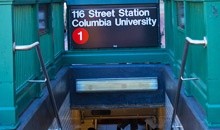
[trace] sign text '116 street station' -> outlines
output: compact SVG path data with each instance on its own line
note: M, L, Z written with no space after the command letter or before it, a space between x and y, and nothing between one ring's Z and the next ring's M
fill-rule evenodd
M78 9L72 10L72 15L73 19L72 24L73 27L80 27L103 26L114 26L112 25L119 26L137 26L141 25L146 26L150 26L154 27L156 25L157 19L158 18L152 18L151 15L151 11L153 8L154 7L146 9L147 8L137 8L115 9L109 9L111 10L106 9L102 9L96 10L98 9L92 9L84 10Z

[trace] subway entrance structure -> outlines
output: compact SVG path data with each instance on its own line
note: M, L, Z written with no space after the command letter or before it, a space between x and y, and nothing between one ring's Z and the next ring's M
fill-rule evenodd
M138 127L138 123L153 121L153 125L148 125L147 129L176 129L175 123L167 123L159 118L165 111L167 97L174 108L174 118L177 114L183 129L219 129L220 122L219 113L220 108L219 91L219 60L218 46L220 34L218 30L220 22L219 13L220 1L198 0L179 1L169 0L164 0L164 10L160 6L161 1L155 0L111 0L107 1L99 0L92 1L86 0L75 1L67 0L66 24L64 24L63 0L2 0L0 4L0 16L1 20L0 27L0 56L1 60L0 65L0 129L37 129L48 129L54 118L60 123L59 128L64 127L63 120L57 113L66 96L70 99L68 110L83 117L81 121L90 119L98 122L93 124L104 123L108 118L121 119L118 124L129 123L132 129ZM161 41L163 27L159 24L162 18L160 12L165 13L165 48ZM39 53L34 49L38 42L44 64L42 66L38 60ZM42 69L45 64L48 75L44 75ZM67 41L64 47L64 38L67 34ZM134 119L140 119L137 124ZM28 48L23 52L22 47ZM122 124L117 127L123 128Z

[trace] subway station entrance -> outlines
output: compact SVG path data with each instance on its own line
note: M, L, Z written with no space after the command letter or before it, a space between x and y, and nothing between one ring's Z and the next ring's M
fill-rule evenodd
M156 0L111 0L107 1L99 0L78 0L0 0L0 16L1 20L0 27L0 60L0 100L0 129L6 130L103 130L217 130L220 126L220 112L219 88L220 81L219 76L219 41L220 33L218 29L220 22L219 12L220 8L220 1L200 0L166 0L162 1Z

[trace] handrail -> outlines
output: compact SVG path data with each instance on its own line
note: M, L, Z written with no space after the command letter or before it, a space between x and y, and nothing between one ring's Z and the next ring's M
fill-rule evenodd
M44 83L48 80L46 78L43 80L28 80L28 82L33 83Z
M186 41L191 44L201 45L205 45L203 46L206 47L208 43L207 44L207 40L205 36L203 40L196 40L189 38L191 37L186 37Z
M199 78L183 78L181 75L181 80L184 81L197 80L199 80Z
M49 96L52 106L54 113L54 115L57 120L58 125L59 129L60 130L62 130L62 126L60 118L58 112L58 110L55 99L52 89L52 86L50 82L49 76L44 63L42 54L40 48L40 43L37 41L29 45L17 45L17 47L15 43L14 42L13 49L14 51L19 50L25 50L23 51L29 50L33 48L35 48L37 53L38 57L43 73L45 77L45 80L29 80L29 82L40 83L46 83L47 91L48 89Z
M184 40L186 40L183 53L181 66L178 80L177 87L176 95L175 95L173 112L171 122L170 130L173 130L173 124L175 121L176 116L177 112L177 110L179 102L180 94L182 84L182 80L183 81L198 80L198 78L183 78L183 76L184 72L187 59L188 50L190 45L191 44L200 45L204 45L205 48L207 45L207 41L205 36L204 39L205 40L194 40L188 37L186 37L186 39Z
M35 42L29 45L16 45L15 42L13 48L16 52L16 50L29 50L40 44L38 41Z

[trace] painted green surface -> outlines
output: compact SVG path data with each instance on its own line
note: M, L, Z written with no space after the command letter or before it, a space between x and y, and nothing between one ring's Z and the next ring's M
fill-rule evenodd
M57 2L61 2L61 3L65 1L63 0L13 0L13 4L18 4L22 5L26 4L30 4L43 3L48 3ZM6 0L6 1L7 1L8 0Z
M166 39L165 37L166 43L166 49L168 50L169 54L171 57L173 62L172 67L173 65L173 70L176 76L179 75L179 71L182 55L184 43L183 42L185 38L184 30L183 30L178 27L177 26L177 19L176 2L174 1L166 1L165 4L165 33Z
M180 68L181 60L183 51L183 47L185 42L185 37L189 37L193 39L202 40L205 35L209 43L207 47L191 45L189 49L188 57L187 62L185 73L185 77L196 77L200 80L184 82L186 95L194 97L206 112L206 118L207 124L211 127L220 126L220 118L215 115L219 115L220 107L220 100L219 96L220 88L219 86L220 82L219 74L220 72L219 68L220 64L219 60L220 58L219 49L220 51L219 40L220 34L219 30L220 24L220 18L219 14L220 6L220 1L203 0L190 0L184 1L185 7L184 11L185 13L185 29L180 29L177 25L177 9L176 7L177 1L174 0L168 1L165 1L166 21L166 30L166 38L167 48L169 53L174 61L173 68L174 71L177 76Z
M14 66L13 49L12 51L13 43L13 37L12 33L13 29L12 22L12 6L10 5L0 5L0 12L6 12L4 13L0 13L1 21L0 28L0 44L1 42L0 51L0 60L1 58L0 67L0 100L1 98L0 105L0 129L5 129L6 125L8 129L15 128L17 124L18 116L16 112L15 96L14 79Z
M36 21L35 12L35 7L31 5L18 5L14 6L14 19L13 24L14 22L14 41L16 44L17 45L28 45L36 41L37 41L37 35L35 23L34 21ZM30 79L36 76L37 71L39 71L39 65L37 60L33 60L33 59L37 59L37 55L36 54L35 49L32 49L28 51L17 51L13 54L15 54L15 84L17 91L18 91L23 84L28 79Z
M51 0L37 0L38 3L51 3Z
M52 27L53 35L54 57L56 57L60 55L64 50L64 43L63 45L64 39L64 17L63 13L64 11L63 7L63 3L56 3L52 5L52 20L53 18Z
M132 0L92 0L94 1L88 0L80 0L82 1L78 0L67 0L67 5L86 5L93 4L91 5L100 4L136 4L140 3L138 4L145 3L157 3L160 1L158 0L134 0L136 1Z
M32 84L27 81L30 79L42 79L42 73L40 69L39 63L35 49L33 49L26 51L13 51L13 43L16 43L16 45L28 45L34 42L39 40L41 45L40 44L44 58L44 60L50 71L50 73L56 73L51 71L57 71L56 66L52 65L54 61L60 67L61 60L58 59L64 50L62 45L64 44L63 37L57 38L53 40L52 27L52 23L55 27L56 35L54 32L54 36L58 37L58 35L63 34L63 26L62 22L63 16L62 14L63 10L63 3L50 3L54 10L49 10L54 17L54 21L50 20L50 29L47 34L41 35L38 34L38 20L37 18L38 4L31 4L25 3L21 4L21 0L19 4L14 2L15 5L7 1L0 1L0 11L0 15L1 19L0 30L0 43L2 44L0 47L0 56L1 60L0 65L0 99L5 99L0 101L0 129L15 129L18 125L18 119L20 115L29 105L36 97L40 96L42 85L36 84ZM53 66L51 70L50 66Z
M64 49L63 42L63 23L62 19L63 7L62 3L55 3L51 5L51 29L48 33L39 36L37 27L37 4L27 5L20 5L10 6L11 0L0 0L0 7L0 15L1 19L0 30L0 42L3 46L0 46L0 57L2 61L0 64L0 99L7 99L0 102L0 129L15 129L17 125L19 114L26 108L33 98L39 95L40 87L35 85L28 84L26 80L34 78L39 78L41 74L39 65L35 50L34 49L26 52L13 52L13 41L18 45L29 44L39 39L44 59L44 60L48 66L61 66L61 61L63 64L82 63L159 63L157 62L171 64L176 75L178 75L182 56L185 37L188 36L194 39L203 39L203 36L206 36L208 40L208 45L206 49L201 46L190 46L186 69L185 77L199 77L198 81L185 82L185 91L188 96L193 96L201 105L206 112L206 120L209 127L220 126L220 118L215 115L220 115L220 100L219 96L220 88L219 86L220 82L219 74L220 58L219 49L220 51L219 40L220 34L219 30L220 24L220 17L219 12L220 8L220 4L219 0L191 0L185 1L185 21L186 25L185 29L180 29L177 25L177 20L176 1L172 0L165 1L165 16L166 36L166 45L167 49L128 49L106 50L89 50L85 51L77 50L67 52L63 55L62 60L56 59L61 57ZM73 0L71 4L80 4L91 3L91 1L82 2ZM13 3L24 3L26 4L31 1L23 0L17 0ZM97 0L92 3L95 4L103 4L102 0ZM106 3L117 4L114 0L108 1ZM137 3L146 3L146 1L138 0ZM41 0L41 2L49 2L49 0ZM134 1L130 0L125 3L131 3ZM52 68L51 70L57 70ZM32 1L34 4L35 0ZM53 1L58 2L58 0ZM122 1L117 2L121 3Z
M220 54L219 52L220 48L219 44L220 40L219 41L220 34L219 30L220 24L220 18L219 14L220 6L220 1L211 2L208 2L204 3L204 10L208 13L203 14L205 15L206 34L208 41L209 46L208 47L208 55L208 89L207 93L208 101L206 105L207 105L207 116L208 116L207 120L210 125L213 125L218 124L220 127L220 118L216 116L220 111L220 100L219 96L220 88L220 78L219 76L220 72L219 68L220 64Z
M33 4L37 2L37 0L13 0L13 4L23 4L21 5L26 4Z
M173 35L173 19L172 19L174 14L173 13L172 8L173 10L172 5L173 2L171 1L166 1L164 4L165 13L164 13L166 17L164 19L165 27L165 34L166 34L165 37L166 48L168 48L167 51L168 49L170 54L173 58L174 56L174 51L173 53L174 47L175 44L171 44L173 43L173 37L169 37L172 35ZM166 28L170 28L168 29L166 29Z
M65 0L52 0L52 2L59 2L63 3Z
M207 96L203 96L207 94L207 49L202 46L191 45L190 47L187 67L188 65L188 76L199 77L200 80L194 81L193 82L192 80L193 84L189 84L186 86L186 90L188 94L193 95L200 103L203 107L205 106L205 102L203 101L207 100ZM186 5L186 36L190 37L193 39L197 39L201 40L203 39L205 35L204 18L203 2L187 2Z
M40 85L41 84L29 84L24 87L26 88L22 90L24 91L20 91L20 92L16 94L17 99L16 97L16 103L18 108L17 109L17 115L20 116L27 108L34 99L40 96L41 93L39 91L41 90Z
M165 49L121 49L113 50L109 49L111 50L92 50L84 51L86 50L80 51L72 51L66 52L63 57L63 62L66 64L80 63L81 64L89 64L108 63L164 63L166 64L171 63L171 60Z
M40 89L37 90L34 86L27 81L28 79L32 79L36 77L39 73L40 69L38 60L37 59L37 55L35 49L30 49L32 50L24 51L15 51L14 53L15 63L14 67L15 69L14 76L15 74L15 79L14 83L15 83L16 94L17 114L20 115L27 107L39 93ZM36 14L36 6L34 5L28 5L24 4L26 5L15 5L13 8L13 13L14 35L14 42L18 45L28 45L36 41L38 36L36 22L37 19ZM31 90L35 89L35 93L34 94Z
M54 58L53 57L53 49L52 36L51 29L50 32L49 32L45 34L41 35L39 40L40 42L40 46L43 57L43 59L45 63L45 64L49 65L48 64L52 63Z

